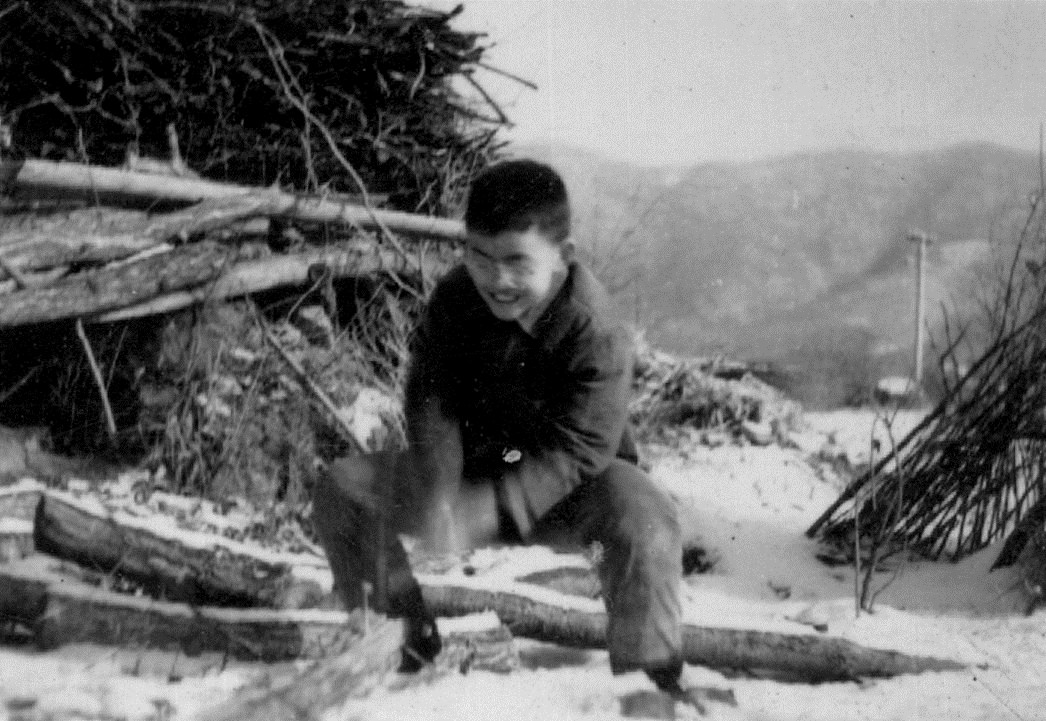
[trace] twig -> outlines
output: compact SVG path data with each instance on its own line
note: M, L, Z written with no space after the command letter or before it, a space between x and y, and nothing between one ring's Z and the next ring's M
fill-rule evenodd
M465 74L464 77L480 94L486 102L495 112L500 122L505 125L512 126L511 122L507 116L496 102L478 82L473 78L471 74Z
M289 354L279 341L267 327L262 329L267 340L279 354L284 361L299 377L305 384L308 389L321 403L344 434L355 452L361 454L366 452L362 444L356 437L352 429L347 423L330 397L313 379L301 364Z
M84 349L85 354L97 386L105 415L110 440L116 440L117 430L115 420L102 375L89 341L84 330L82 319L77 318L75 325L77 334Z
M515 81L535 91L540 88L534 83L514 74L483 62L479 61L475 62L476 66Z
M333 156L344 168L358 188L363 206L369 212L374 223L379 229L386 240L403 258L410 265L413 260L383 221L374 211L366 185L362 178L338 147L337 141L324 123L313 113L304 99L305 95L294 76L283 55L283 49L279 42L268 29L253 17L246 21L255 31L265 48L278 80L288 100L305 117L306 121L317 129L324 138ZM401 289L421 299L418 292L393 275L394 280ZM423 270L418 267L417 271L423 275Z
M28 288L30 284L27 277L9 261L0 255L0 266L14 281L16 285L19 289L23 289Z
M16 393L22 387L40 370L40 366L34 366L20 379L11 386L0 392L0 404L2 404Z

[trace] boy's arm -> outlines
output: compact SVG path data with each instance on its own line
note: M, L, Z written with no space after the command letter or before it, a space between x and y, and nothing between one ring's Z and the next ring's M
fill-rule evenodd
M566 372L559 395L548 410L549 449L567 454L583 477L593 477L601 474L617 454L627 422L634 361L634 351L631 340L622 329L594 329L589 326L580 331L565 350Z
M515 505L512 515L520 522L520 504L525 504L531 519L536 520L583 481L601 475L617 454L626 426L634 360L634 351L631 340L622 330L596 329L588 325L575 334L561 351L565 369L557 396L544 410L534 448L524 451L519 463L512 465L505 477L505 490L510 505Z
M455 410L445 340L451 336L451 323L443 296L437 287L427 307L412 346L412 358L406 384L404 405L408 446L414 461L422 512L433 512L450 502L460 486L463 468L463 457L460 425Z

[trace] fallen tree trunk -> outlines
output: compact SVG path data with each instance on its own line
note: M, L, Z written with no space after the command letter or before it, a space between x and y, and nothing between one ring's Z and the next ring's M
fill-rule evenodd
M746 669L811 682L890 676L928 671L960 670L964 666L951 660L908 655L895 651L866 648L841 638L686 625L684 629L684 654L686 662L717 668ZM526 584L520 584L515 591L490 590L444 583L438 576L420 576L425 600L437 616L456 616L493 610L514 635L572 647L606 648L606 615L543 602L524 595ZM106 551L115 541L108 536L92 541L91 534L118 533L112 526L98 528L91 519L80 518L84 510L70 512L64 506L52 505L56 512L42 514L45 521L37 531L37 544L42 550L103 567L111 567L116 559ZM171 585L180 577L177 572L193 566L177 561L184 534L176 533L162 541L151 537L139 550L126 552L141 557L138 567L157 576L152 582ZM222 562L228 564L221 575L229 579L249 577L249 568L263 568L245 546L242 552L223 554ZM293 565L265 566L271 574L264 585L293 588ZM45 539L57 538L60 529L82 527L60 544L45 545ZM175 561L150 564L148 548L161 548L160 556ZM134 539L136 535L123 532L122 539ZM48 508L50 497L41 507Z
M47 649L78 642L175 650L191 655L216 651L241 660L273 662L301 659L324 659L341 654L368 655L367 663L382 666L399 662L403 635L403 622L372 613L325 610L294 610L221 608L174 603L114 592L96 584L104 577L38 554L26 560L0 568L0 620L17 623L30 628L37 646ZM519 660L510 632L490 614L456 625L449 620L450 632L444 632L444 650L437 661L437 667L457 669L466 666L504 672L518 666ZM360 641L373 635L382 639L380 655L374 656L375 644Z
M269 207L266 213L315 222L338 222L371 229L383 226L395 232L458 241L464 237L463 225L460 221L386 210L373 209L346 201L318 196L306 196L191 178L140 173L126 170L62 162L29 159L0 161L0 187L13 188L15 192L41 190L87 198L92 201L115 199L146 201L157 200L192 203L209 198L224 198L254 194L264 198Z
M417 674L401 675L390 683L386 679L391 666L381 662L391 641L396 643L397 637L373 633L357 641L353 651L314 662L302 670L280 670L262 677L237 692L232 698L196 716L203 721L239 721L243 719L263 719L267 721L293 721L323 718L350 699L366 697L378 686L398 691L411 686L430 684L435 676L477 669L504 672L514 670L520 663L511 636L496 620L489 631L482 631L484 620L480 619L480 625L473 631L454 630L444 634L444 649L432 666Z
M0 306L0 328L80 317L95 323L114 322L174 311L204 302L232 298L281 287L308 284L312 268L322 264L336 278L366 275L379 272L410 273L413 265L396 252L364 247L327 248L290 255L281 255L232 263L232 251L212 243L197 243L118 266L77 273L46 287L24 289L7 294Z
M98 323L113 322L174 311L202 302L227 299L276 288L306 284L309 280L310 269L317 265L324 265L334 278L358 276L379 272L405 273L411 270L399 254L375 249L345 249L332 248L282 256L276 256L237 263L226 268L210 284L167 293L143 302L99 314L89 320Z
M165 253L151 256L129 263L71 275L45 287L23 289L5 295L0 306L0 328L80 317L124 307L151 299L159 295L205 284L218 276L231 257L231 251L211 243L196 243Z
M129 257L173 239L184 241L197 234L220 228L268 212L272 201L261 195L210 198L183 210L160 214L108 208L79 209L66 213L43 216L25 214L0 218L0 259L23 272L42 270L74 263L104 263Z
M241 721L245 719L262 719L266 721L292 721L321 718L327 712L351 699L364 697L395 668L402 637L390 623L359 639L351 653L343 653L318 663L303 671L287 671L268 674L236 692L233 697L196 716L199 721Z
M57 492L49 491L38 504L35 520L35 545L41 551L107 573L116 573L146 588L151 594L173 601L225 606L284 608L321 597L324 591L314 582L295 577L291 564L250 552L246 546L213 534L184 532L166 533L147 524L133 525L130 518L119 520L106 510L77 503Z
M965 665L946 659L908 655L900 652L863 647L845 639L811 635L683 625L683 656L687 663L721 669L740 669L756 672L765 672L805 682L820 682L891 676L929 671L961 670ZM429 582L422 585L424 599L437 616L447 616L493 610L514 635L568 646L587 648L606 648L606 615L561 607L513 593Z
M46 649L77 642L93 642L114 645L138 645L151 648L178 649L190 655L208 651L225 653L237 659L271 661L322 657L344 651L361 632L361 626L352 624L348 614L330 611L281 611L273 609L235 609L188 605L117 593L82 582L77 574L44 573L27 569L24 563L0 568L0 618L30 627L37 645Z

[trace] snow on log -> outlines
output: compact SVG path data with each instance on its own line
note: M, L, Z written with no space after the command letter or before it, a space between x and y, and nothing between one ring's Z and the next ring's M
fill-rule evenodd
M951 660L905 654L901 652L864 647L845 639L811 635L683 625L683 655L687 663L709 667L764 672L808 682L820 682L894 676L902 674L964 669L964 665ZM585 648L605 648L606 614L561 607L516 593L449 584L436 586L430 579L422 585L424 598L436 616L447 616L493 610L514 635L569 646Z
M271 609L235 609L193 606L118 593L84 583L71 574L44 573L24 563L0 567L0 618L32 627L38 645L46 649L77 642L93 642L114 645L134 644L152 648L179 649L190 656L205 651L222 652L239 659L273 661L301 658L317 658L344 651L360 633L347 614L330 611L282 611Z
M256 194L264 198L268 209L265 213L314 222L339 222L370 229L383 226L395 232L460 241L465 233L461 221L372 208L330 197L306 196L192 178L135 172L130 170L42 160L0 160L0 179L16 191L43 191L84 197L93 202L117 199L144 201L160 200L193 203L208 199Z
M201 721L239 721L243 719L263 719L267 721L293 721L330 717L350 699L366 697L386 678L391 667L381 663L383 652L397 637L388 638L380 631L358 640L353 653L347 653L316 661L299 671L279 669L240 689L232 698L196 716ZM386 690L399 691L407 687L430 684L436 676L476 669L503 672L515 669L520 663L511 636L491 613L480 619L481 628L496 629L480 632L464 628L460 631L453 630L453 620L440 626L443 630L444 649L433 665L419 673L398 675L394 681L381 684Z
M375 633L389 642L389 654L367 661L382 665L398 660L403 639L403 623L374 613L311 609L297 610L226 608L187 605L114 592L96 584L104 577L38 553L24 561L0 567L0 619L32 628L37 645L45 649L76 642L91 642L109 645L131 645L181 651L191 656L206 651L224 653L236 659L271 662L300 659L323 659L342 654L358 654L371 647L360 643ZM502 672L518 667L519 659L512 636L493 614L483 614L456 624L451 618L443 632L444 649L436 663L442 668L475 668Z
M320 597L322 590L314 581L296 578L290 564L251 553L246 546L212 534L183 532L146 523L134 524L130 518L118 520L106 509L76 502L63 494L50 490L38 506L35 533L38 550L108 573L116 572L169 600L216 605L260 606L280 608L299 604L303 599Z
M129 529L110 515L98 515L69 502L57 502L50 492L38 516L37 544L42 550L95 567L114 568L117 562L124 573L133 567L168 589L186 589L197 594L217 577L224 579L225 587L245 596L253 592L273 605L280 596L269 587L295 589L293 564L266 564L247 545L228 542L224 549L208 548L198 556L185 544L199 536L226 542L209 534L165 533L159 530ZM717 668L746 669L814 682L963 669L963 665L947 659L907 655L896 651L866 648L845 639L821 636L686 625L684 629L684 656L689 663ZM572 598L537 587L542 593L530 598L525 593L528 584L520 583L505 591L441 582L435 575L419 576L425 598L436 616L457 616L493 610L514 635L572 647L605 648L606 614L554 602L557 597ZM251 573L264 577L264 582L250 584ZM219 574L206 563L221 564ZM191 574L200 574L200 579L190 580Z
M314 664L304 670L277 670L239 690L232 697L197 715L198 721L241 721L245 719L263 719L267 721L295 721L299 719L317 719L350 699L363 697L395 668L402 637L390 623L359 639L352 653L344 653Z
M26 479L7 486L0 486L0 518L11 518L32 521L35 516L37 508L46 490L44 485L34 480Z
M13 562L21 559L29 555L34 551L33 532L33 522L21 519L0 516L0 564Z

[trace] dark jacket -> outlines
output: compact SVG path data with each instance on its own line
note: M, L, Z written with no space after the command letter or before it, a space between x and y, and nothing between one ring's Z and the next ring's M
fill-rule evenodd
M636 463L636 447L626 423L634 357L631 334L613 319L606 292L587 269L573 262L562 288L528 334L517 322L498 320L489 310L463 267L455 268L437 284L417 334L405 400L408 438L416 457L422 485L451 486L462 481L495 481L499 495L525 536L531 525L582 482L597 479L615 456Z

